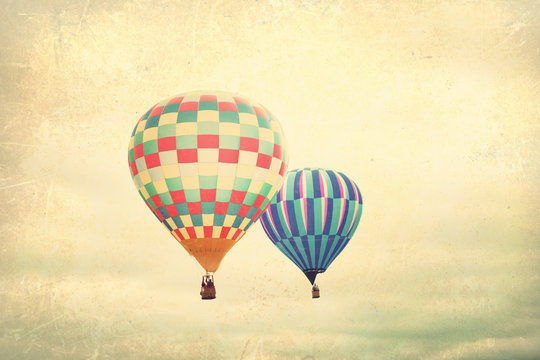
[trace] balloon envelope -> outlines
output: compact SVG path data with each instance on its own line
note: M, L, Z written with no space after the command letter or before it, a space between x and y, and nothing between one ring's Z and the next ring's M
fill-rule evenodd
M299 267L313 284L317 274L325 271L347 244L357 228L362 212L362 200L360 192L356 184L344 174L331 170L306 168L289 171L286 175L283 186L261 217L261 222L267 235L280 251Z
M135 125L129 144L128 159L132 177L138 192L153 213L181 245L209 272L215 272L224 256L258 218L281 185L287 165L287 148L280 124L265 107L244 97L225 92L197 91L179 95L163 100L148 110Z

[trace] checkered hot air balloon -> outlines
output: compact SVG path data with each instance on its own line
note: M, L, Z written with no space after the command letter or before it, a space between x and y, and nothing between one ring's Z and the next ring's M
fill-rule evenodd
M281 186L288 162L287 147L280 124L272 114L263 106L246 98L225 92L199 91L183 94L161 101L146 112L136 124L129 143L128 157L132 178L140 195L153 213L181 245L197 260L207 273L203 280L203 299L206 285L213 280L212 275L218 268L223 257L259 217Z
M261 222L266 233L275 246L302 270L313 286L313 298L319 297L319 289L315 283L316 274L324 272L345 247L353 235L359 223L362 211L362 197L357 185L350 179L342 173L330 170L305 168L290 171L286 174L283 186L271 203L270 207L261 215Z

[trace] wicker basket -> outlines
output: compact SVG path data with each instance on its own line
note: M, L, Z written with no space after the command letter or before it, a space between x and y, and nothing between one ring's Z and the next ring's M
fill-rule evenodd
M216 297L216 293L215 286L214 286L207 285L203 287L201 291L201 298L204 300L215 299Z

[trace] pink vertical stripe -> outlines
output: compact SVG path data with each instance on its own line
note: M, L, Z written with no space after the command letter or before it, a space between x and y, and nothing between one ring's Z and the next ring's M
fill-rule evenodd
M359 200L359 197L357 189L354 183L352 183L353 190L354 192L354 200ZM352 182L352 180L350 181Z
M343 181L341 177L338 173L335 173L340 191L340 196L343 198L345 198L344 190L343 189Z
M340 217L338 224L340 224L342 223L345 212L345 206L346 206L348 202L346 199L346 197L344 191L343 180L339 174L337 173L336 172L336 176L339 187L342 200L342 204L341 208Z
M301 171L300 173L299 188L299 192L300 198L303 198L304 196L303 186L304 180L304 171Z

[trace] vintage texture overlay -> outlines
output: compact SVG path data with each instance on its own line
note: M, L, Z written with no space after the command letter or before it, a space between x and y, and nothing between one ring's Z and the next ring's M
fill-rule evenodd
M273 1L96 1L3 1L0 31L1 176L1 237L0 354L5 359L530 359L540 357L539 235L540 127L540 7L538 1L355 1L351 0ZM343 171L358 184L364 199L364 213L355 237L319 281L321 298L313 302L305 276L273 246L257 223L226 257L216 276L218 299L203 303L198 295L201 270L146 208L132 183L127 164L127 149L133 125L155 102L183 91L209 89L237 92L265 104L280 120L289 143L291 168L317 166Z

